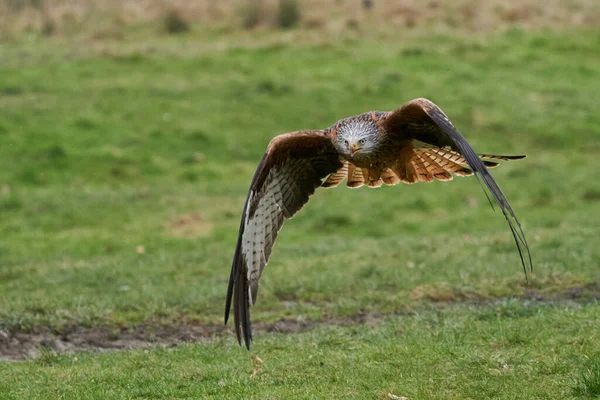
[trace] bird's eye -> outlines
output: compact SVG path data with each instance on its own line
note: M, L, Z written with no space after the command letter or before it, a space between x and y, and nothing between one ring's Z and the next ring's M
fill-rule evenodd
M361 139L359 142L360 145L364 145L366 143L366 139Z
M344 140L344 144L347 145L349 144L348 140Z

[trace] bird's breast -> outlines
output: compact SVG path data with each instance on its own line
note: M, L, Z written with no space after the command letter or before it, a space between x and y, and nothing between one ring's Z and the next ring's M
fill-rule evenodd
M362 168L368 168L374 164L378 163L379 159L378 157L372 154L362 154L359 152L352 157L345 157L347 160L356 166Z

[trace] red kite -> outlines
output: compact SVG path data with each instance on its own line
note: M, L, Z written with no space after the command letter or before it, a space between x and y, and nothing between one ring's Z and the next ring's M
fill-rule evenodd
M256 302L260 276L269 259L274 242L284 222L300 210L318 187L335 187L347 178L347 187L356 188L366 185L373 188L402 182L411 184L416 182L449 181L456 175L461 176L476 175L491 203L486 188L499 205L513 234L525 273L532 264L529 248L521 226L509 202L487 168L496 167L499 163L490 160L514 160L526 157L477 154L452 124L440 108L427 99L421 98L409 102L392 112L370 112L340 120L329 128L322 130L305 130L280 135L271 140L253 178L243 211L227 294L225 317L227 323L233 299L234 321L238 341L241 346L242 336L248 350L252 339L249 307Z

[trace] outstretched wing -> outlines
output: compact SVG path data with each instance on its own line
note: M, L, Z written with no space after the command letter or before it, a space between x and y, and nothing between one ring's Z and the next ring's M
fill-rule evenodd
M532 261L529 248L521 226L508 200L499 186L487 169L497 165L497 163L481 160L480 158L502 159L506 160L522 158L523 156L507 156L477 155L463 136L459 133L439 107L427 99L419 98L406 103L398 109L385 115L381 124L386 134L387 145L398 146L401 154L405 154L408 162L403 163L402 167L409 168L404 176L408 176L413 182L418 179L428 181L433 180L433 176L446 181L449 177L448 171L461 175L468 175L474 172L485 191L486 195L492 204L486 188L499 205L508 223L516 243L526 276L528 267L532 271ZM434 171L431 166L442 165L445 171ZM466 163L471 169L462 167Z
M255 304L261 274L268 261L276 237L283 224L284 220L290 218L306 204L310 195L321 185L322 179L341 168L340 156L333 145L327 131L300 131L277 136L271 141L254 175L244 208L228 288L225 313L225 323L227 323L233 299L234 321L238 341L241 345L242 335L248 349L252 338L249 310L250 303Z

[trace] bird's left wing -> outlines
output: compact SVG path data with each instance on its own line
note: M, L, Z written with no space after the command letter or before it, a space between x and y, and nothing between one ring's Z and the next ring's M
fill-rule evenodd
M225 323L227 323L233 299L234 321L237 338L241 345L242 335L248 349L252 338L249 309L250 305L255 303L261 274L268 261L275 239L285 220L291 217L304 206L309 197L328 175L337 171L342 165L339 154L333 146L328 130L321 131L299 131L277 136L270 143L254 175L244 208L228 287L225 314Z
M381 125L386 133L387 145L410 143L410 147L434 146L444 157L459 163L466 162L478 179L484 183L484 190L488 190L499 205L508 223L516 243L525 273L527 275L527 267L532 270L532 261L529 248L521 226L507 198L486 167L498 165L496 163L483 161L479 158L519 159L523 157L477 155L466 139L462 136L439 107L429 100L423 98L419 98L408 102L396 110L383 115ZM468 169L460 173L471 173ZM491 205L491 200L486 192Z

